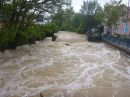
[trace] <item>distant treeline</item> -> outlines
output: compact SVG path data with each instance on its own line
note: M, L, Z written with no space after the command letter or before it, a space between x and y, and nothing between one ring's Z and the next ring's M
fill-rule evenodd
M72 6L70 4L66 10L62 9L59 10L59 13L55 14L54 18L55 17L60 16L60 19L54 19L54 20L56 24L57 25L59 26L59 30L66 31L71 31L76 32L81 34L85 33L88 29L94 28L101 24L101 21L96 19L95 17L98 12L97 9L101 7L98 2L97 0L91 0L93 1L87 0L89 1L84 1L82 6L81 7L80 11L77 13L75 13Z

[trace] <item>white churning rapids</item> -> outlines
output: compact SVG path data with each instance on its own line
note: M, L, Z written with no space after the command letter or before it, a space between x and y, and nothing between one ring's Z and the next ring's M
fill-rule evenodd
M103 43L95 43L86 41L86 35L80 35L75 33L69 32L61 31L56 35L59 35L55 42L47 41L40 42L40 41L35 44L30 46L28 45L24 45L19 47L15 50L7 50L3 52L0 52L0 97L40 97L40 91L44 97L130 97L130 58L111 48L107 46Z

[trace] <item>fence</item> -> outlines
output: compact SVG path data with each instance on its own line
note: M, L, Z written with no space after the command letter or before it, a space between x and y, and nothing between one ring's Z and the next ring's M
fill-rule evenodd
M119 37L110 36L106 34L103 34L103 38L105 39L113 42L125 47L128 49L130 48L130 39L128 38L121 38L118 36Z

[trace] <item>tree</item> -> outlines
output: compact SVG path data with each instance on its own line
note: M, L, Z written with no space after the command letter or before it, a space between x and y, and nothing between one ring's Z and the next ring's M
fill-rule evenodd
M79 13L75 13L72 19L72 28L74 29L71 29L75 32L78 27L80 26L80 22L82 15Z
M72 1L70 0L66 0L65 2L66 6L64 10L64 14L62 14L63 16L62 26L60 28L61 30L65 30L64 29L68 31L72 30L72 18L74 14L74 11L72 5L71 7Z
M77 17L77 16L74 16L73 21L74 22L75 21L76 22L78 20L78 27L77 26L78 30L77 28L76 30L78 34L79 32L78 28L79 30L80 28L80 31L82 27L82 29L81 33L83 33L87 31L88 29L96 27L100 22L98 21L94 18L98 7L100 7L100 6L97 0L90 1L88 0L89 1L84 1L82 7L81 5L80 13L75 15L79 15L78 16L78 19Z
M101 24L103 22L104 18L104 12L102 7L100 5L99 8L98 6L94 17L98 23L99 24Z
M126 22L127 19L126 18L127 13L128 13L126 9L124 8L126 8L124 4L121 4L122 0L118 1L112 0L110 2L105 4L104 6L104 10L99 7L97 12L98 12L95 17L96 19L104 23L106 26L111 27L112 23L117 29L117 25L120 25L116 22L120 19L124 22Z
M86 0L88 1L83 1L83 5L81 6L80 13L82 13L84 15L94 15L96 11L97 7L99 7L100 6L97 0L91 0L93 1Z
M74 13L73 9L74 8L70 6L72 5L68 5L65 11L65 13L64 22L66 26L66 30L69 31L71 30L72 26L72 18Z
M52 14L56 11L54 10L52 11L53 8L56 7L59 2L63 0L12 0L14 1L6 0L0 0L0 14L2 14L2 21L4 25L3 26L0 31L0 50L2 49L3 50L9 46L12 48L15 48L17 45L18 41L23 39L23 41L26 40L30 39L34 39L39 36L34 28L35 28L34 26L36 25L34 20L40 15L46 14L47 13ZM46 20L50 18L50 16L46 17L43 17L43 20Z
M85 27L81 22L80 25L76 30L77 33L82 34L84 33L84 27Z
M55 25L58 25L60 31L60 27L61 27L64 20L65 12L64 8L62 7L65 6L65 2L63 1L59 1L61 2L57 5L56 10L56 11L52 17L54 22L57 24Z

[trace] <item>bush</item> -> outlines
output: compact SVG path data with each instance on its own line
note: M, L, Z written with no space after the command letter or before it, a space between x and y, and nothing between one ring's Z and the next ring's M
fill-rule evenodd
M20 46L26 44L34 44L36 40L43 40L45 38L45 34L48 33L57 33L58 31L58 26L54 23L46 23L48 24L43 25L45 24L39 25L41 24L32 24L27 27L23 26L22 26L18 28L12 25L7 25L3 27L2 28L0 31L0 51L3 51L8 48L9 49L14 49L17 47L15 46Z
M81 22L80 25L76 30L77 33L82 34L84 33L84 28L85 28L83 24Z
M114 38L117 38L119 36L115 35L114 34Z
M60 28L61 31L66 31L66 26L64 22Z
M125 40L125 37L124 36L120 36L121 41L122 40Z
M59 29L58 31L58 26L54 23L56 22L53 22L52 27L53 34L54 33L58 33Z
M112 35L107 35L110 37L112 37Z

